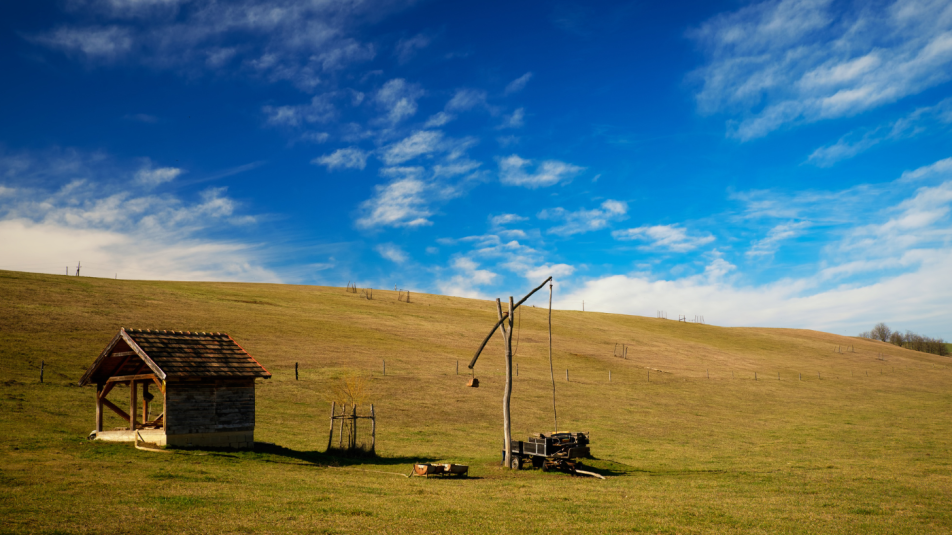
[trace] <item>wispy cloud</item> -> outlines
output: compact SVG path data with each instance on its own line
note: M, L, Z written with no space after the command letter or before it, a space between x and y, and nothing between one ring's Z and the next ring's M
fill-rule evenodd
M443 133L437 130L423 130L415 132L409 136L385 148L381 155L382 160L388 165L397 165L422 155L430 154L442 150L444 138Z
M568 211L560 207L552 209L542 210L538 215L539 219L548 220L563 221L564 223L549 229L548 233L564 236L568 236L602 229L607 227L611 222L625 219L627 212L627 204L623 202L614 200L605 200L599 208L587 210Z
M366 163L369 153L353 146L336 150L332 153L313 159L311 163L327 166L328 170L343 169L358 169L362 170L366 167Z
M515 154L499 159L499 170L500 180L503 184L531 188L547 187L569 180L585 169L584 168L556 160L545 160L538 164L534 171L529 171L533 165L533 160L524 159Z
M775 226L769 230L767 236L752 243L751 247L745 254L749 257L769 256L774 254L782 241L790 239L801 235L804 229L809 227L809 223L804 221L790 221Z
M421 178L423 168L395 168L387 171L389 175L397 177L388 184L375 186L375 194L361 204L361 215L356 221L357 227L366 229L389 226L394 227L417 227L433 224L428 218L433 214L428 207L429 184Z
M398 78L387 81L374 95L374 100L385 112L386 119L391 123L397 123L416 114L418 107L416 101L426 93L418 84L407 83L404 79Z
M357 20L369 12L379 17L404 7L411 2L374 1L349 3L301 2L290 0L239 0L235 2L219 2L212 0L173 1L145 0L69 2L74 21L30 35L31 42L81 58L93 64L127 61L142 63L155 68L176 70L184 73L211 72L232 75L238 73L273 81L289 81L305 91L312 91L342 69L370 60L376 55L375 46L356 39L353 29Z
M429 36L421 33L409 38L402 39L398 41L394 48L394 54L397 58L400 64L404 64L408 62L421 50L429 46L432 40Z
M714 241L714 236L708 234L704 235L689 235L687 229L674 225L653 225L614 231L611 235L618 240L636 240L647 242L645 248L664 250L675 252L687 252L698 248Z
M178 168L170 167L153 168L150 161L142 168L136 172L135 179L141 185L151 188L173 180L181 174L183 170Z
M24 185L5 189L0 196L0 240L4 245L3 269L61 273L64 265L82 261L85 274L93 276L172 280L211 280L280 281L280 276L263 266L263 251L259 245L235 239L217 240L204 237L215 231L227 231L233 235L241 228L254 225L255 217L239 214L240 204L228 197L224 188L210 188L201 192L196 202L188 202L172 194L156 195L149 192L152 187L180 170L173 168L144 168L135 173L124 170L109 159L77 152L55 153L55 159L39 153L20 153L14 158L0 158L0 175L11 183ZM50 188L39 185L33 178L40 176L56 186ZM96 182L83 178L88 170L96 176Z
M375 249L382 257L395 263L400 264L406 263L409 259L408 254L398 246L392 243L384 243L376 246Z
M520 128L525 125L524 116L524 108L518 108L510 115L504 117L503 121L498 128Z
M492 227L500 227L511 223L520 222L528 220L528 218L520 216L516 214L500 214L502 215L490 216L490 222Z
M486 93L482 90L467 88L456 90L453 97L449 100L445 106L445 110L450 112L457 111L468 111L478 106L482 106L486 105Z
M745 140L761 137L783 126L851 115L896 101L952 79L952 4L936 1L905 1L859 5L852 11L842 12L829 0L770 0L745 7L735 12L715 17L690 33L709 56L709 62L694 74L701 83L697 98L701 113L735 113L738 118L729 122L729 135Z
M818 148L808 157L808 161L820 167L829 167L840 161L853 157L883 142L900 140L914 137L937 126L947 127L952 121L952 98L948 98L935 105L917 109L911 113L897 120L869 129L861 129L852 131L839 139L836 143Z
M533 75L533 72L528 72L515 79L508 84L503 92L507 95L519 92L523 90L531 79Z
M906 182L913 182L927 177L942 176L952 176L952 158L947 158L925 166L909 171L904 172L901 177L901 181Z
M331 100L333 95L327 94L313 96L309 103L300 105L290 105L276 106L266 105L262 109L266 116L269 125L297 127L307 123L326 123L338 117L337 110Z

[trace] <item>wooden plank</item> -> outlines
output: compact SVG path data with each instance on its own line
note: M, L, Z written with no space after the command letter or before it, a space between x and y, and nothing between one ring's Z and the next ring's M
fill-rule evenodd
M136 416L137 394L136 382L134 380L130 382L130 401L129 420L130 430L135 430L136 420Z
M149 382L143 382L142 385L143 392L142 407L142 420L143 424L149 421L149 412L148 389Z
M120 330L120 334L127 343L132 351L136 353L139 357L143 359L152 371L160 378L164 380L167 377L165 373L148 355L124 330Z
M127 351L123 352L114 352L110 354L110 357L125 357L136 356L136 353L132 351Z
M117 383L109 383L107 382L102 390L98 393L98 397L101 399L105 399L108 394L114 387Z
M153 374L142 374L140 375L135 375L117 376L111 377L107 379L107 383L121 383L133 381L140 381L147 380L158 381L158 378Z
M498 322L491 330L489 334L477 350L468 367L473 369L477 360L479 357L481 352L496 330L501 326L508 316L500 314ZM513 311L525 302L530 297L552 279L551 275L541 284L530 292L511 308L511 311Z
M100 395L103 390L103 385L97 383L96 390L96 414L95 429L97 433L102 431L103 423L103 405L102 400Z
M112 410L123 419L129 421L129 415L106 398L101 398L100 400L104 406Z
M79 382L79 386L84 386L90 382L92 376L102 363L109 355L116 344L121 338L122 330L120 333L115 336L103 351L97 358L89 369L83 375Z

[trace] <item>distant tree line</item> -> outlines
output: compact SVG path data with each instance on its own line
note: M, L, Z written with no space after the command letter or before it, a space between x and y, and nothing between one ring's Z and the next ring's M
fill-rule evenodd
M918 334L908 330L904 334L899 331L893 331L883 322L876 324L873 329L859 334L859 337L886 342L908 349L944 356L948 355L949 351L945 341L941 338L932 338Z

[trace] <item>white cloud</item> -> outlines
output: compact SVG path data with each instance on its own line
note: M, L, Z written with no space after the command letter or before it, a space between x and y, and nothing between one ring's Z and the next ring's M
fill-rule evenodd
M418 131L403 139L385 148L381 157L384 162L388 165L397 165L422 155L430 154L442 150L443 135L442 132L435 130L423 130Z
M611 235L618 240L639 240L648 242L645 248L666 250L677 252L687 252L707 244L715 240L714 236L706 235L689 236L686 229L673 225L653 225L614 231Z
M78 54L89 60L104 61L111 61L128 53L133 48L133 34L129 29L114 26L92 27L62 27L33 38L34 41L47 47L60 49L72 54Z
M907 171L902 174L901 180L907 182L917 181L930 176L939 176L952 173L952 158L946 158L929 165L918 168L912 171Z
M164 183L172 181L182 173L182 169L170 167L157 168L153 169L150 164L136 172L135 178L136 182L147 187L154 187Z
M201 237L215 231L227 230L233 235L243 226L254 222L254 217L237 214L238 204L226 196L224 188L208 189L201 193L199 202L189 203L175 196L136 193L136 181L119 188L127 174L110 168L110 160L67 151L49 159L26 152L14 159L22 164L11 168L9 159L0 159L0 173L9 181L29 183L29 187L6 188L0 198L0 241L3 245L0 269L62 273L65 266L82 260L83 274L92 276L171 280L235 280L280 282L280 277L263 266L263 252L260 246L235 239L218 240ZM61 184L54 190L38 189L35 179L38 175ZM96 184L78 177L90 171L102 182ZM74 165L66 165L64 160L74 158Z
M375 102L386 111L386 119L391 123L397 123L414 115L418 109L416 100L423 96L424 92L419 85L408 83L403 79L397 78L388 81L378 90L374 97Z
M456 274L446 279L438 280L437 285L443 295L484 299L487 297L476 287L493 283L498 276L495 272L485 269L481 269L478 263L468 257L458 256L452 261L451 268Z
M521 158L514 154L507 157L499 159L499 168L500 180L503 184L533 188L546 187L569 180L585 168L555 160L547 160L539 163L534 172L527 172L527 168L532 167L533 161Z
M745 7L735 12L713 18L691 33L709 55L709 62L694 74L703 84L696 97L701 113L728 112L739 117L729 123L729 134L742 140L758 138L787 125L853 115L921 92L949 80L952 74L952 3L903 0L887 3L858 5L851 11L839 12L829 0L770 0Z
M67 2L69 9L81 23L69 24L35 34L29 38L38 44L97 62L127 60L162 69L172 69L191 76L197 71L210 71L230 75L237 72L273 81L288 81L309 92L324 82L323 78L349 66L370 60L376 55L373 45L361 42L352 37L357 20L371 12L378 19L412 2L371 1L343 3L337 2L299 2L292 0L239 0L232 2L219 2L215 0L193 0L186 2L147 0L143 1L111 1Z
M518 92L524 89L527 84L534 74L532 72L528 72L523 75L509 83L506 87L504 93L507 95Z
M777 225L770 229L766 237L760 240L753 242L750 249L745 253L748 257L765 256L773 255L776 251L781 241L796 237L802 234L802 230L809 226L809 222L799 221L792 221Z
M502 123L499 128L520 128L524 126L524 108L518 108L510 115L505 117Z
M952 98L947 98L933 106L919 108L907 115L899 119L871 129L861 129L853 131L840 138L836 143L818 148L808 157L808 161L820 167L829 167L840 161L853 157L883 142L900 140L914 137L937 126L945 126L952 122Z
M854 335L881 321L892 324L896 321L915 326L915 330L948 337L948 304L952 296L952 285L948 285L948 267L952 261L952 253L947 249L922 256L917 264L918 269L859 285L844 285L826 289L817 289L812 279L786 279L763 285L746 285L705 275L668 280L631 275L614 275L591 280L578 289L559 300L557 307L574 309L584 298L587 310L652 316L657 309L667 310L670 314L703 315L708 323L725 326L746 326L806 328L849 335Z
M539 219L560 220L566 223L549 229L549 233L566 236L607 228L610 222L625 219L627 212L627 204L621 201L607 200L602 203L600 208L588 210L581 210L573 212L560 208L542 210L538 215Z
M451 114L441 111L431 116L426 122L424 126L426 128L440 127L450 122L456 118Z
M366 161L369 153L353 146L336 150L332 153L313 159L310 163L324 165L330 170L341 169L364 169L366 165Z
M570 276L574 273L575 269L573 266L566 264L545 264L540 266L530 269L525 273L525 278L532 280L543 280L550 276L556 279Z
M324 143L330 139L330 135L325 132L304 132L301 136L302 140L320 144Z
M448 101L445 107L445 111L466 111L478 106L486 104L486 95L485 91L472 89L458 89L450 101Z
M493 227L497 227L511 223L516 222L520 222L528 220L528 218L520 216L516 214L503 214L499 215L490 217L490 222Z
M375 247L375 250L384 258L398 264L403 264L409 260L407 253L403 251L400 247L391 243L384 244L380 244Z
M332 95L327 94L313 96L311 102L303 105L265 106L261 109L267 116L267 122L272 125L298 127L305 123L326 123L337 117L337 111L331 100Z
M431 42L431 38L423 34L418 34L413 37L399 40L395 46L394 54L398 59L398 63L405 64L419 51L427 47Z
M357 219L356 224L359 228L367 229L386 226L397 227L417 227L433 224L428 218L433 214L427 206L429 184L416 177L422 170L404 169L404 176L384 185L375 185L375 195L361 204L361 216Z

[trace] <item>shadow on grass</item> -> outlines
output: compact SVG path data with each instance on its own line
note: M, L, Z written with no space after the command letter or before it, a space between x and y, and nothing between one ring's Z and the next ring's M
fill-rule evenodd
M418 463L428 463L437 460L431 457L424 456L412 457L385 457L364 453L349 455L338 452L329 453L316 451L300 451L273 444L255 443L254 453L278 458L261 458L266 462L289 464L307 464L317 466L346 467L355 467L364 465L383 466L410 465Z
M656 477L661 476L674 476L716 474L724 474L728 471L715 469L653 470L637 467L606 459L601 459L594 457L590 457L582 460L584 466L583 470L594 472L606 477L615 476L622 476L638 474L652 476Z

